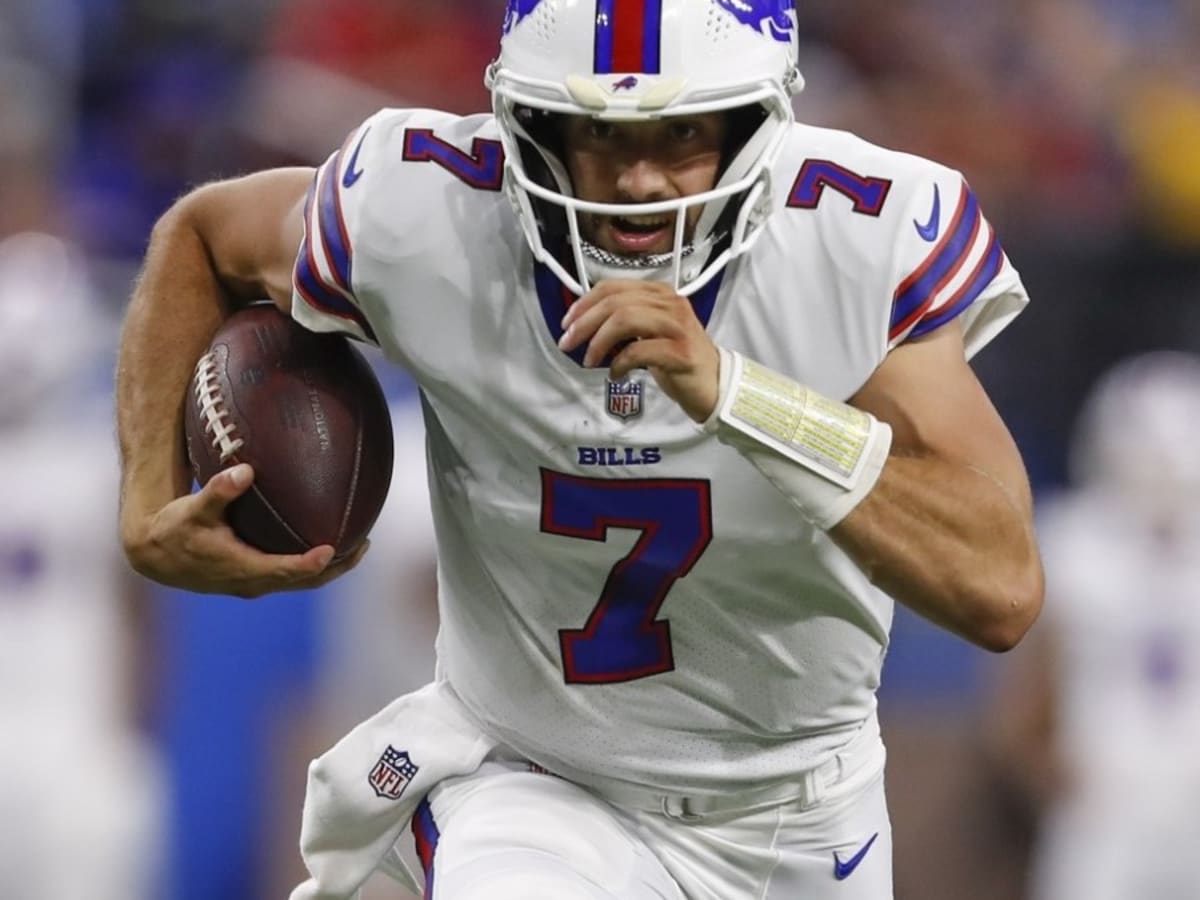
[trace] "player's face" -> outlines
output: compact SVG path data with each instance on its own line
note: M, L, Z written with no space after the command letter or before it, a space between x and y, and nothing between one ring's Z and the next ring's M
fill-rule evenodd
M727 128L725 114L717 112L645 122L609 122L582 116L567 116L564 128L564 155L576 196L584 201L611 203L643 203L672 200L714 189L720 169ZM581 216L581 229L586 240L605 250L628 257L671 252L677 215L670 212L651 216L628 217L592 215ZM687 210L686 241L690 239L703 207L697 206Z

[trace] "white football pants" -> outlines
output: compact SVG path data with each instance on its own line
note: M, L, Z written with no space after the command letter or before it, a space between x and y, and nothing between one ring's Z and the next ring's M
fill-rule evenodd
M471 775L447 779L431 792L413 824L426 855L426 900L887 900L892 899L891 834L883 783L884 750L876 735L869 744L850 751L808 784L804 797L747 810L727 809L690 812L687 804L639 803L636 795L612 800L508 757L501 747Z

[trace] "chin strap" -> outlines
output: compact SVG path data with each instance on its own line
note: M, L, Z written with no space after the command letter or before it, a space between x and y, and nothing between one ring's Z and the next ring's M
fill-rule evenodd
M588 281L593 286L600 281L611 279L642 281L654 280L672 282L675 268L674 254L670 252L643 257L626 257L610 252L584 241L582 247L585 268ZM697 277L710 257L714 241L709 239L699 243L686 244L681 248L680 282L688 283Z
M817 527L828 530L838 523L869 493L879 479L888 456L892 434L890 426L859 409L824 396L731 350L720 348L720 390L716 407L703 428L739 451Z

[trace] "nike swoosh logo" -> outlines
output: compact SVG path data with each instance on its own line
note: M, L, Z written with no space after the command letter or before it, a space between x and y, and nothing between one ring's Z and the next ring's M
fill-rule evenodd
M935 190L933 206L930 218L927 224L923 225L914 219L914 224L918 233L923 240L927 242L933 242L936 238L938 234L940 223L940 192L938 187L935 183Z
M365 170L357 168L359 154L370 128L364 131L357 144L349 161L347 169L344 175L342 183L344 188L349 189L356 183L363 174Z
M839 859L837 852L834 852L834 876L837 881L845 880L854 872L867 854L878 837L878 832L869 839L865 845L850 858L844 862Z

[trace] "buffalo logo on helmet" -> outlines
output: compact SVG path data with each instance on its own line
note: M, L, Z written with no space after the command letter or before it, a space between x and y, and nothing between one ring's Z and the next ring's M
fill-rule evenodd
M540 4L542 0L508 0L501 33L507 35L518 22L533 12L536 7Z
M733 15L740 23L749 27L782 43L790 43L797 28L794 16L794 0L713 0L721 7Z
M378 760L368 776L368 782L377 796L384 799L398 800L419 770L418 766L411 760L407 752L398 750L389 745Z
M637 77L633 75L627 75L614 83L611 90L614 93L621 90L632 90L637 87L639 81Z

